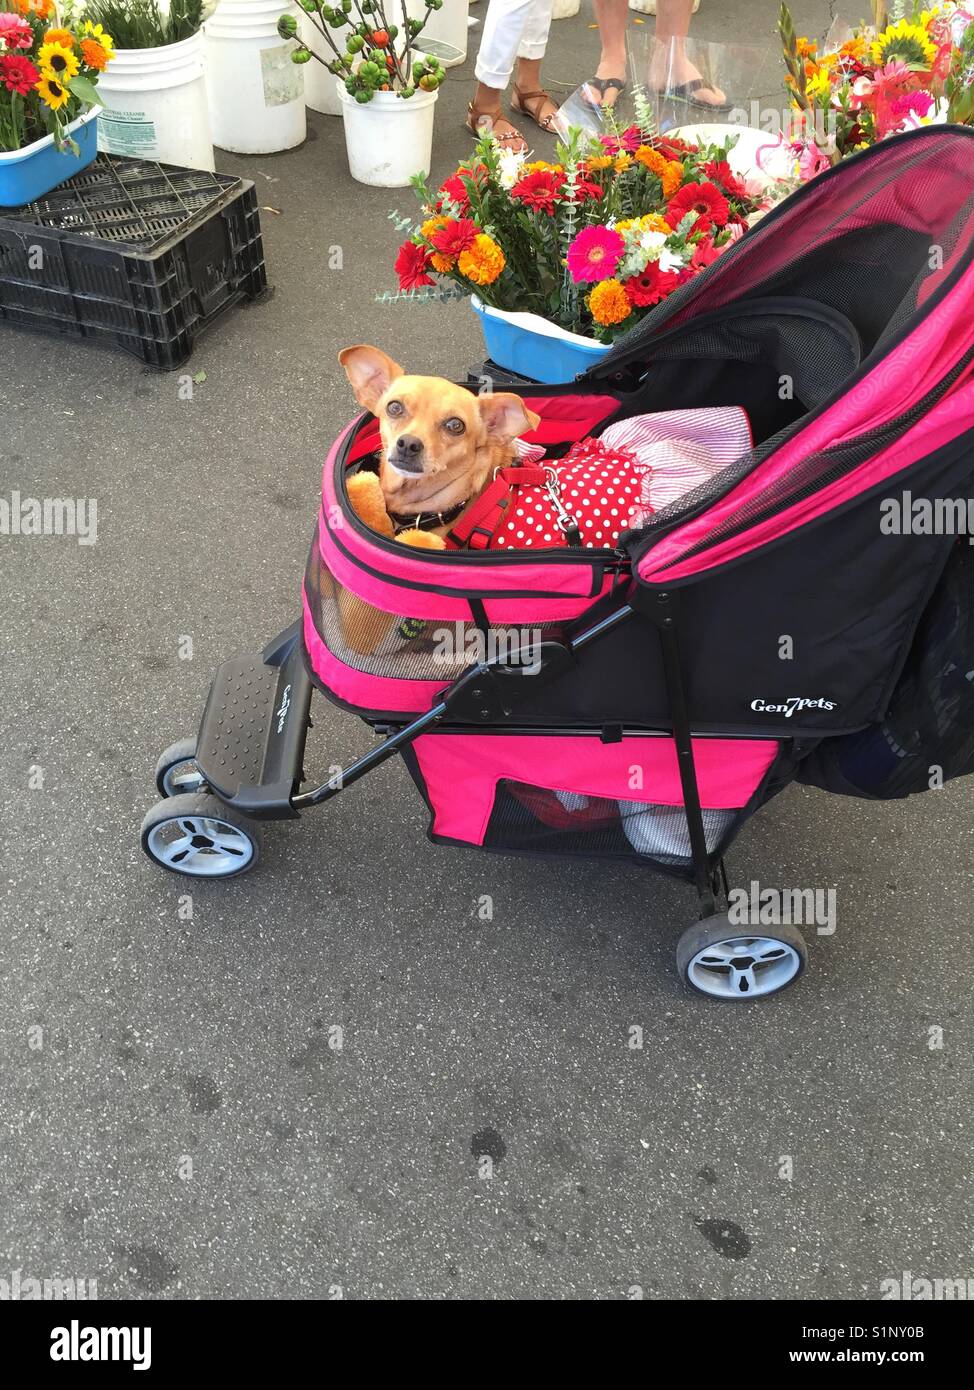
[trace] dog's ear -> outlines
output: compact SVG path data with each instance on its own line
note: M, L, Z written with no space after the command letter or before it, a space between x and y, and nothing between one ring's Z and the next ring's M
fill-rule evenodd
M496 439L511 440L528 431L536 429L540 422L540 417L526 408L520 397L511 393L500 393L486 392L478 397L480 412L489 436Z
M368 410L374 412L379 401L394 380L403 374L403 368L378 348L370 345L355 345L345 349L337 356L352 386L356 400Z

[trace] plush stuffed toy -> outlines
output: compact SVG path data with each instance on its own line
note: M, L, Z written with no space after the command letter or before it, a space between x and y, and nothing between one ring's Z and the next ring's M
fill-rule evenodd
M435 533L412 528L402 531L397 536L392 522L388 514L378 476L370 471L360 471L347 480L347 491L350 504L361 521L377 533L415 547L441 550L446 548L444 539Z

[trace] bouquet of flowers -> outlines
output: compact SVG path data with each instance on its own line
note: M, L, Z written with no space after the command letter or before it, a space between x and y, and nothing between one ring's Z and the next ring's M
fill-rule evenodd
M63 134L66 126L92 106L101 103L96 90L97 78L115 54L112 37L100 25L87 21L72 28L60 27L52 0L12 0L12 7L4 8L11 0L0 0L0 152L16 151L51 133L58 148L77 150L75 142Z
M888 16L884 0L874 0L874 24L855 27L844 42L820 51L817 44L797 35L786 4L781 7L779 26L794 117L787 144L798 178L805 181L854 151L865 148L890 135L932 123L970 123L974 114L974 2L969 10L951 0L925 8L918 0L899 0Z
M719 256L765 208L764 198L731 170L726 158L733 145L699 147L653 134L648 121L628 129L597 137L574 129L558 148L558 162L533 161L523 155L501 149L488 137L479 142L474 153L434 193L422 178L413 181L423 207L423 218L399 250L395 266L402 291L417 291L443 277L497 309L535 313L570 331L609 343L626 332L654 306Z

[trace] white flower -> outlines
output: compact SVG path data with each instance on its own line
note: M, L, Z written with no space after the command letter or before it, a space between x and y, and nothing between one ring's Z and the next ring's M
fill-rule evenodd
M647 230L640 233L638 244L642 251L647 254L650 260L657 259L667 240L666 234L658 231Z
M669 248L664 248L661 252L659 258L659 266L661 271L668 272L683 269L686 263L685 259L677 252Z
M519 181L522 169L526 161L525 153L503 148L498 152L499 174L499 182L503 188L509 190Z

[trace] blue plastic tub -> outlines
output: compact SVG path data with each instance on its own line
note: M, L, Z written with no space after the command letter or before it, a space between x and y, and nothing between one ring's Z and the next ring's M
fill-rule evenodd
M548 384L570 381L596 363L609 352L609 347L575 335L569 335L535 315L503 312L482 304L475 295L469 301L480 319L489 358L496 364L521 376Z
M93 162L97 153L97 108L67 125L65 132L79 147L78 155L57 149L50 135L19 151L0 153L0 208L22 207L42 197L58 185L81 171Z

